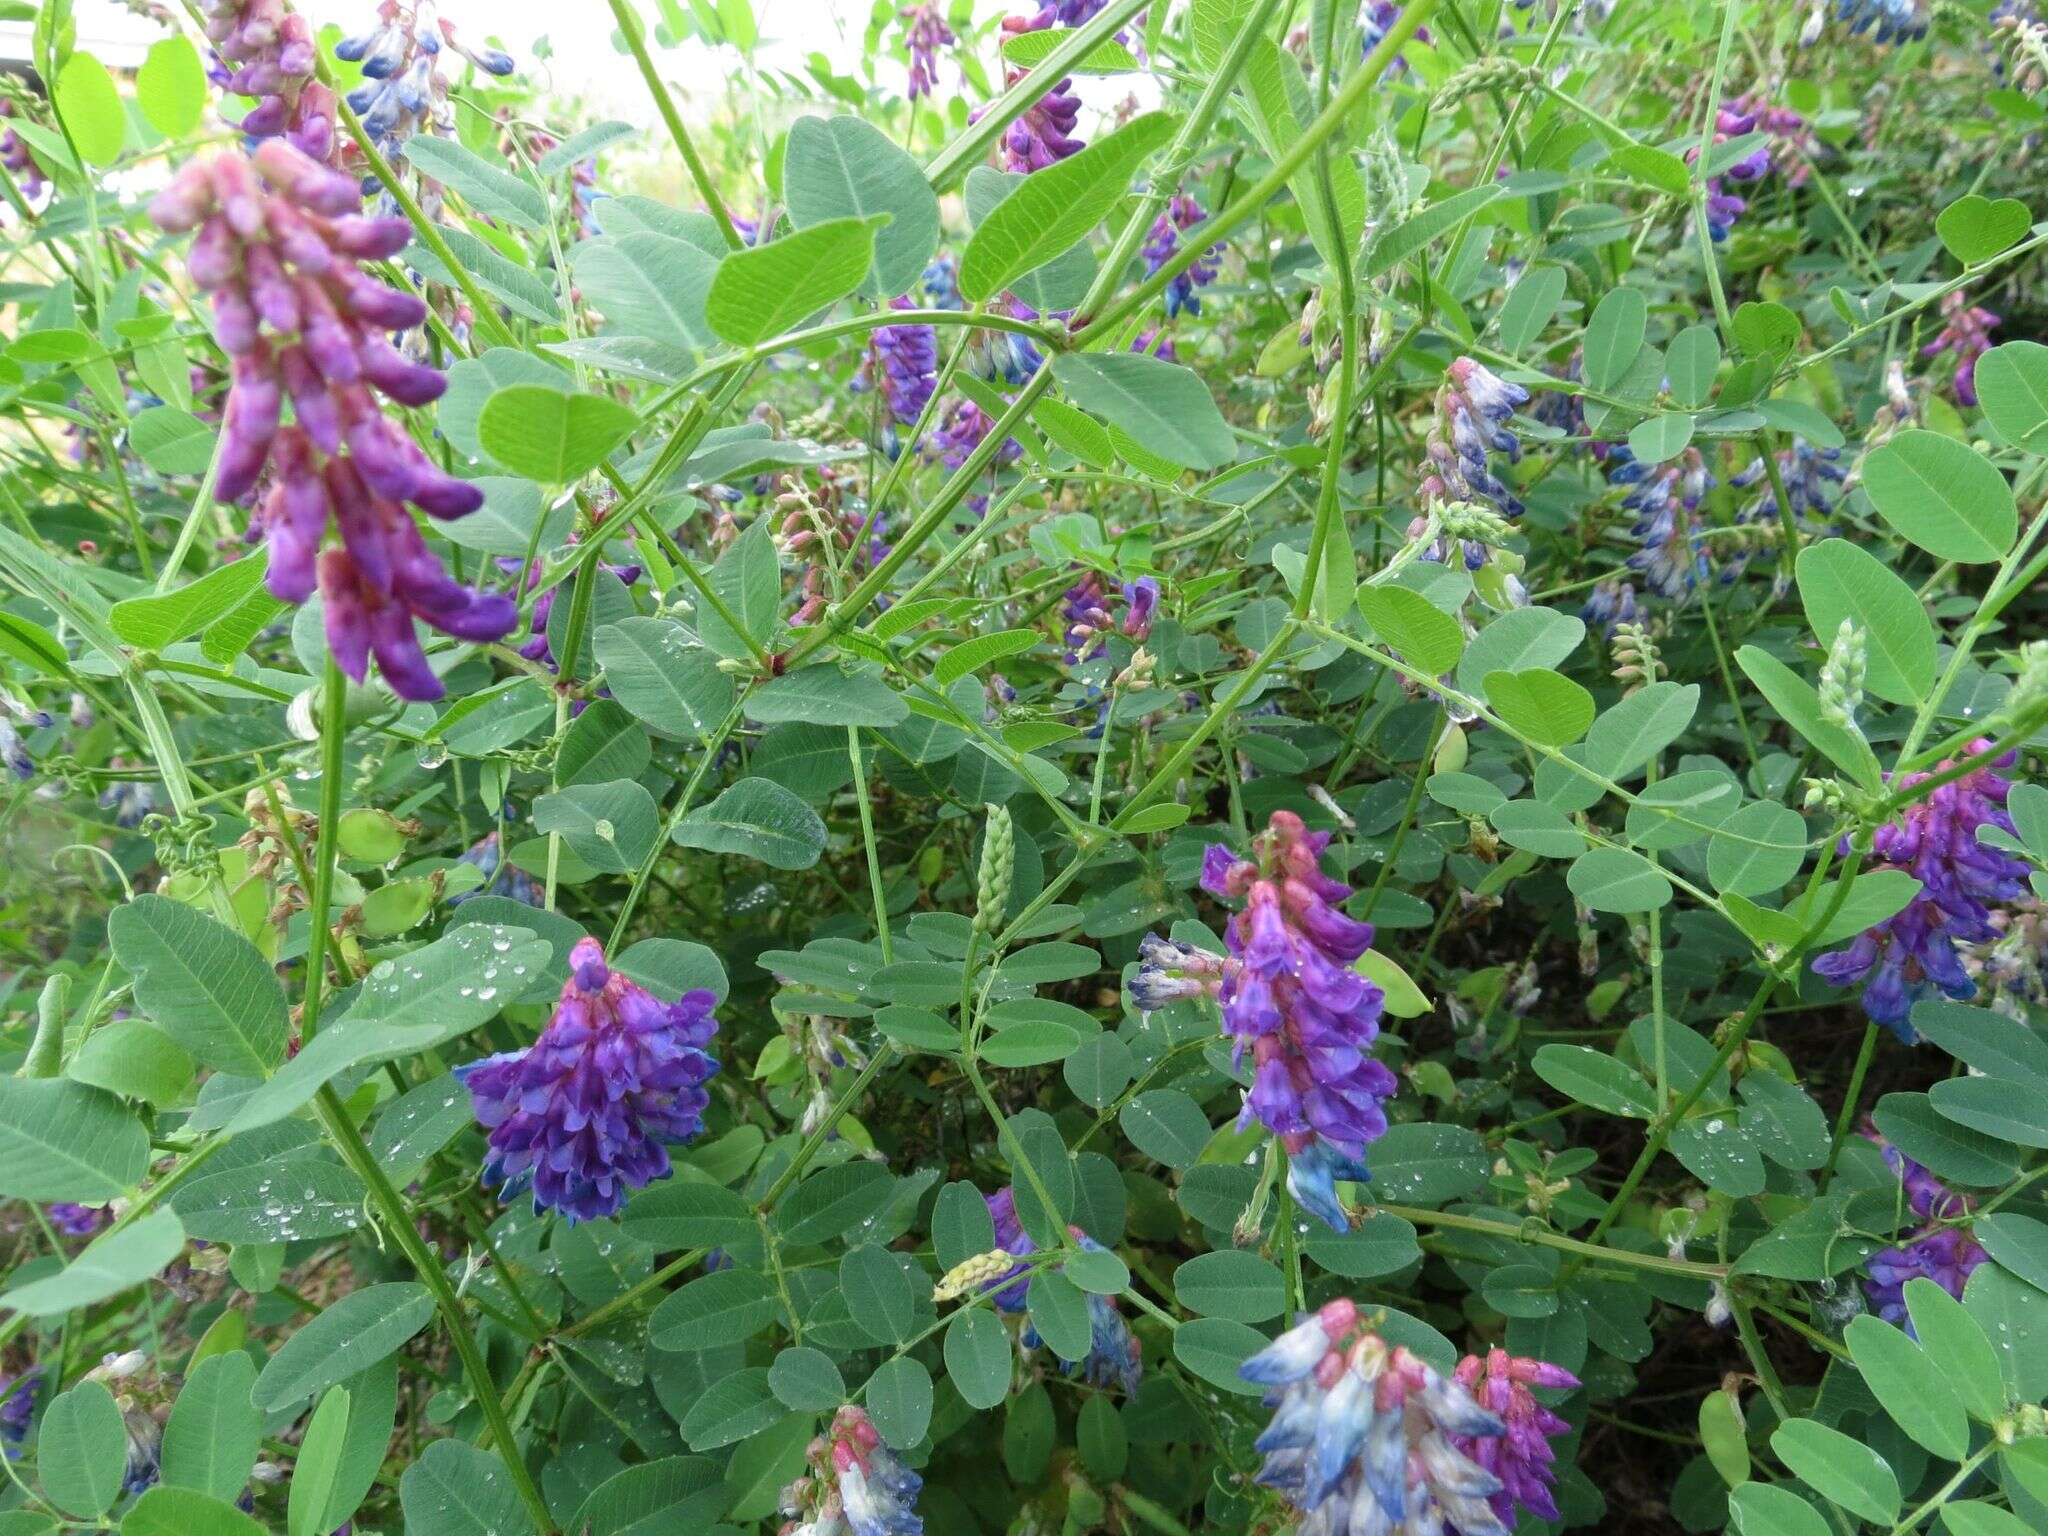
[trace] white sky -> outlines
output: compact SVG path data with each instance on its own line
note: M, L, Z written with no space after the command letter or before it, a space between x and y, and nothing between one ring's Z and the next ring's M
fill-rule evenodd
M657 120L631 59L612 48L613 19L605 0L440 0L436 10L466 37L495 37L519 62L519 78L548 94L585 96L605 115L645 124ZM754 54L760 67L801 72L810 53L823 52L837 70L852 74L870 14L870 0L752 0L760 39ZM75 0L80 45L113 66L134 66L161 29L114 0ZM709 98L720 98L738 65L738 53L692 38L674 50L655 49L656 63L688 100L692 77L706 82ZM334 23L350 30L360 28L374 12L376 0L295 0L295 7L318 24ZM0 57L26 57L25 23L0 24ZM976 14L999 14L1025 5L977 0ZM640 14L651 26L657 14L652 0L639 0ZM545 36L553 57L537 61L533 44ZM942 67L942 87L951 85L954 75Z

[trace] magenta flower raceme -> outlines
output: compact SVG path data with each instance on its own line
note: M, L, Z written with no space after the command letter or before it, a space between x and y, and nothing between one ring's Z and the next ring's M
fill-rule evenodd
M852 1404L839 1408L827 1433L814 1440L807 1451L811 1471L783 1490L782 1511L792 1519L782 1529L783 1536L899 1536L921 1536L925 1526L914 1508L923 1481L889 1449L863 1409Z
M900 13L906 28L905 40L910 59L907 95L913 101L933 94L936 88L937 54L939 49L952 46L958 41L934 2L927 2L908 7Z
M993 421L973 400L961 399L950 404L932 436L942 462L950 469L957 469L973 454L994 425ZM1015 462L1022 456L1022 446L1013 438L1006 438L994 456L994 464L998 466Z
M1106 587L1101 575L1086 569L1062 597L1061 612L1066 663L1071 666L1107 654L1105 636L1116 627L1109 609Z
M1864 1125L1862 1135L1882 1148L1885 1160L1900 1179L1909 1208L1922 1224L1906 1241L1872 1254L1866 1262L1865 1290L1878 1317L1911 1331L1903 1287L1913 1278L1929 1278L1959 1300L1970 1276L1989 1256L1965 1225L1956 1224L1969 1216L1972 1206L1968 1198L1950 1191L1933 1174L1889 1144L1872 1126Z
M1463 1447L1504 1435L1503 1419L1480 1405L1466 1386L1363 1325L1357 1305L1339 1298L1311 1314L1241 1366L1239 1375L1268 1389L1264 1399L1275 1415L1255 1444L1266 1460L1256 1480L1279 1491L1304 1517L1301 1529L1319 1536L1391 1536L1392 1532L1435 1533L1453 1529L1461 1536L1507 1536L1510 1529L1492 1503L1504 1490L1502 1479L1476 1461Z
M1535 1398L1531 1388L1566 1390L1579 1387L1578 1378L1560 1367L1534 1358L1514 1356L1496 1346L1483 1357L1469 1354L1460 1361L1454 1374L1478 1404L1502 1421L1506 1432L1497 1436L1458 1436L1452 1441L1458 1450L1501 1482L1501 1489L1490 1497L1490 1506L1502 1525L1512 1527L1517 1504L1540 1519L1555 1520L1560 1516L1554 1497L1555 1468L1552 1438L1569 1432L1570 1424Z
M539 887L531 876L517 866L504 860L501 834L494 830L475 842L457 860L478 869L485 878L481 886L457 894L448 900L452 908L478 895L496 894L538 909L545 904Z
M166 231L197 230L188 264L194 282L211 296L217 337L234 362L214 494L225 502L247 495L268 467L271 485L255 521L271 548L266 582L274 597L293 603L321 590L329 646L345 672L360 682L373 651L394 691L410 699L436 699L443 691L413 632L416 618L462 640L493 641L511 629L517 610L505 595L477 593L453 581L427 547L404 502L442 519L462 516L482 505L482 490L443 472L380 407L376 392L406 407L428 404L446 388L441 372L403 357L386 337L425 318L421 302L370 277L358 263L396 255L411 237L405 220L363 217L356 185L280 140L268 140L248 159L230 153L188 163L151 205L152 218ZM341 534L341 547L320 552L330 516ZM279 424L286 397L295 411L292 426Z
M1128 638L1141 643L1149 638L1156 615L1161 593L1158 580L1151 576L1144 576L1122 585L1122 593L1127 607L1118 628Z
M1400 16L1401 6L1397 0L1367 0L1359 14L1362 39L1362 54L1368 56L1384 39ZM1411 71L1405 57L1397 54L1386 67L1382 79L1401 79ZM1426 44L1433 42L1428 28L1418 28L1413 35L1416 41Z
M996 1245L1009 1255L1020 1260L1036 1252L1037 1244L1024 1229L1016 1213L1014 1187L1006 1186L998 1192L984 1197L994 1230ZM995 1304L1004 1312L1017 1312L1025 1305L1028 1287L1024 1266L1020 1263L991 1282Z
M1335 1230L1347 1231L1350 1223L1333 1185L1366 1179L1365 1148L1388 1128L1382 1104L1399 1086L1391 1070L1368 1054L1378 1032L1384 994L1353 967L1372 942L1373 929L1336 909L1351 888L1321 873L1318 861L1329 840L1328 832L1310 832L1295 812L1278 810L1248 860L1214 844L1205 857L1201 885L1214 896L1245 902L1226 928L1227 960L1149 936L1141 948L1141 967L1130 988L1141 1009L1175 997L1214 992L1240 1063L1249 1052L1255 1076L1238 1123L1262 1122L1279 1137L1289 1156L1288 1187L1302 1205Z
M15 1377L0 1379L0 1452L10 1460L15 1459L33 1421L37 1397L44 1384L41 1367L31 1367Z
M235 94L257 98L258 104L238 125L247 137L258 140L281 136L312 160L327 162L335 151L336 104L332 92L315 78L317 46L310 23L279 0L204 0L205 31L229 69L224 85Z
M1644 464L1626 446L1618 445L1609 451L1609 483L1630 488L1621 505L1637 514L1629 534L1641 546L1627 558L1627 565L1641 576L1652 591L1675 601L1685 599L1713 567L1699 535L1695 517L1702 498L1714 483L1697 448L1688 447L1674 457L1657 464Z
M1193 228L1206 220L1206 214L1197 200L1185 193L1176 194L1152 226L1142 250L1148 275L1156 272L1175 255L1182 232ZM1219 274L1221 245L1210 245L1196 261L1170 280L1163 295L1168 318L1183 312L1199 316L1202 303L1195 290L1208 285Z
M1005 132L1000 144L1000 159L1004 169L1021 174L1040 170L1078 152L1085 144L1074 136L1081 104L1068 77L1051 85ZM1086 0L1068 0L1063 4L1048 4L1030 17L1012 16L1004 19L1001 29L1006 36L1058 26L1078 26L1101 7ZM1013 65L1006 69L1006 89L1015 86L1029 71Z
M1708 179L1706 186L1706 220L1711 238L1717 242L1725 240L1735 222L1747 208L1747 201L1727 188L1727 183L1748 184L1758 180L1769 171L1771 163L1768 145L1759 145L1741 159ZM1719 145L1754 131L1758 123L1754 116L1731 105L1718 109L1713 143ZM1699 152L1696 146L1686 152L1688 163L1697 161Z
M1770 104L1760 92L1749 92L1730 104L1734 113L1751 118L1753 130L1762 132L1770 138L1772 160L1779 168L1785 184L1795 188L1805 185L1810 177L1813 162L1820 157L1821 146L1813 127L1802 114L1790 108Z
M615 1214L629 1193L670 1174L668 1146L697 1136L709 1099L703 1085L719 1068L706 1049L717 1030L712 993L695 989L668 1005L607 964L600 944L585 937L570 952L571 972L551 1020L533 1046L458 1068L490 1141L484 1177L509 1195L531 1186L535 1211L558 1210L571 1223Z
M1928 358L1948 353L1954 362L1954 388L1957 401L1966 407L1975 407L1978 402L1974 381L1975 363L1992 345L1990 331L2001 322L1997 314L1971 304L1963 291L1957 290L1945 296L1940 304L1944 323L1934 339L1921 348L1921 355Z
M1938 788L1874 833L1871 866L1900 869L1919 880L1921 888L1902 911L1862 932L1847 948L1815 958L1812 969L1832 986L1845 987L1863 980L1862 1004L1867 1015L1910 1043L1919 1039L1910 1022L1912 1004L1935 990L1960 1001L1974 996L1976 986L1964 966L1959 946L1995 939L1992 908L2027 896L2029 866L2024 860L1979 842L1978 830L1986 825L2016 836L2006 805L2012 782L1992 769L2012 764L2015 753L1989 760L1990 740L1980 737L1969 750L1983 765ZM1930 776L1913 773L1899 783L1908 787ZM1945 760L1935 771L1949 768L1954 760Z

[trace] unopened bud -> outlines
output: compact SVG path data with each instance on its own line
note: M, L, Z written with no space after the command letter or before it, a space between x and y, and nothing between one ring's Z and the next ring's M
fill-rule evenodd
M1820 713L1826 721L1854 734L1862 734L1856 716L1862 705L1867 671L1867 645L1864 632L1846 617L1841 622L1821 671L1818 689Z
M986 805L987 817L977 884L975 927L984 934L997 930L1007 906L1014 866L1014 833L1009 811L1004 806Z
M933 1297L934 1302L944 1302L975 1293L1007 1274L1018 1262L1015 1257L999 1247L961 1262L943 1275L934 1288Z

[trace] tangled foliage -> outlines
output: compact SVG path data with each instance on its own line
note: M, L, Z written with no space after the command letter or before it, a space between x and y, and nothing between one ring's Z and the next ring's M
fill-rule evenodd
M0 1536L615 1536L662 1531L789 1536L1532 1536L1567 1529L1750 1536L2012 1536L2048 1521L2048 600L2048 226L2036 227L2048 28L2034 0L1516 0L1116 0L831 6L851 59L790 48L748 2L583 5L639 97L556 94L545 40L489 36L490 7L428 0L128 2L154 40L135 69L93 57L94 16L42 0L29 75L0 84L0 883Z

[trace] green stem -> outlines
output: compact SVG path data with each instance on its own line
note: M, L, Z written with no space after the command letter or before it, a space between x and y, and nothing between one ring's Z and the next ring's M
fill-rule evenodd
M656 70L647 48L640 20L629 0L609 0L610 8L620 32L659 111L699 193L730 250L739 250L745 246L679 113L669 89Z

